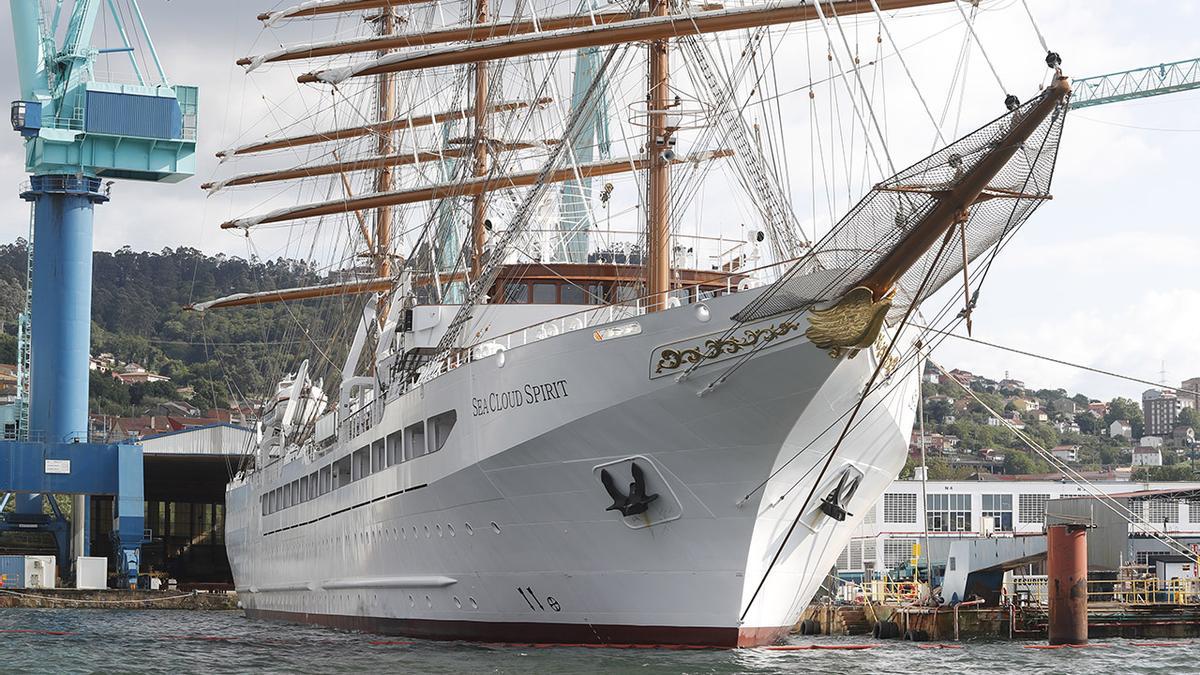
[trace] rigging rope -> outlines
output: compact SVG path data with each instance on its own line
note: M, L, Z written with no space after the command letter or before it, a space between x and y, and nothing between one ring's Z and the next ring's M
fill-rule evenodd
M878 169L883 172L882 166L870 138L868 127L856 102L856 95L845 78L841 78L846 87L852 109L862 128L865 141ZM834 47L826 19L819 0L814 0L813 5L825 34L830 53L840 71L844 71L840 56ZM883 148L888 166L892 169L890 173L895 173L894 166L885 142ZM853 70L860 87L862 87L861 78L858 73L857 65L855 64ZM878 126L872 110L871 117L878 132ZM879 140L884 141L881 134ZM849 47L847 43L847 51Z
M852 56L852 71L860 91L871 122L879 139L887 164L889 174L895 174L895 167L888 148L886 137L879 123L867 89L862 79L857 57L853 56L854 52L851 48L842 23L834 7L833 21L837 28L847 53ZM829 34L823 13L820 7L820 0L814 0L814 6L826 34L827 40L829 40ZM864 140L871 148L868 132L864 124ZM836 53L830 41L830 50L838 60L838 66L841 67L840 58L836 57ZM855 95L851 92L851 102L857 114L857 107L854 103Z
M926 326L927 330L965 341L1013 353L1095 373L1140 384L1148 385L1157 388L1177 393L1195 394L1195 392L1158 383L1113 371L1105 370L1068 361L1058 358L1006 346L976 338L962 335Z
M929 106L922 93L912 73L881 12L876 0L870 0L873 11L878 20L883 32L887 37L926 114L934 128L937 137L937 141L944 145L946 142L942 134L940 126L934 117Z
M1002 92L1006 96L1005 104L1010 110L1019 105L1019 100L1014 95L1009 94L996 68L976 32L974 26L973 20L969 18L961 6L958 0L954 0L952 3L958 11L968 30L971 37L975 42ZM972 17L975 13L975 6L973 6Z
M1038 24L1030 8L1027 0L1020 0L1029 18L1034 31L1044 51L1048 54L1052 53L1045 38L1042 33Z

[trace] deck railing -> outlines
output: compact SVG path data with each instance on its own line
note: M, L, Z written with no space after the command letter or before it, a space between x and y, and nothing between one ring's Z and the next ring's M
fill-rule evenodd
M1087 594L1089 602L1102 603L1115 603L1125 605L1200 605L1200 578L1192 577L1169 579L1160 579L1156 577L1138 578L1139 579L1087 580ZM1044 606L1048 603L1047 577L1043 575L1023 575L1013 577L1012 590L1009 595L1009 602L1025 605Z
M339 439L343 441L357 436L373 426L384 404L409 390L474 361L496 355L501 352L560 335L642 317L656 301L653 296L648 295L607 305L597 306L547 320L495 336L485 337L465 348L456 350L434 364L430 364L416 383L397 380L390 381L387 395L348 414L339 423ZM770 284L800 259L793 259L755 268L724 273L724 287L715 288L712 280L672 290L668 294L667 309L699 303L723 295ZM596 338L601 341L605 336L601 335Z

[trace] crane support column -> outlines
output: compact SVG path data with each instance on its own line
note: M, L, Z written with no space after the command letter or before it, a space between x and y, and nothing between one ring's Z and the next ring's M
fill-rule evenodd
M51 443L86 443L88 439L88 415L93 223L93 207L108 200L99 178L49 174L31 177L28 188L20 194L23 199L34 203L34 265L32 318L30 438ZM87 499L79 495L74 501L71 523L71 539L74 555L87 555L86 519ZM17 513L32 515L42 514L42 495L19 495L16 504Z
M56 175L31 176L30 188L20 194L23 199L34 202L34 273L33 277L30 435L32 439L53 443L88 442L88 382L90 345L93 221L93 207L108 200L99 178Z

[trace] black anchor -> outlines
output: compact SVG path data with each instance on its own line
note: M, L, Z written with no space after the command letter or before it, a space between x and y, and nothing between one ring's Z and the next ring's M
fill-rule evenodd
M838 484L827 497L821 500L820 509L828 516L840 522L845 520L848 515L854 515L847 511L844 505L851 499L860 483L862 477L855 477L852 483L846 485L851 472L847 471L842 474Z
M658 493L647 495L645 489L645 478L643 470L635 463L631 461L631 473L634 481L630 484L628 496L615 486L612 475L606 469L602 469L600 473L601 480L608 494L613 500L613 504L604 510L617 510L624 516L636 515L646 512L650 504L658 498Z

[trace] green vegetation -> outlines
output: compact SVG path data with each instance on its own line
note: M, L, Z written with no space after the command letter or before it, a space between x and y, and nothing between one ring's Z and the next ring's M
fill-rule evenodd
M970 386L973 397L955 383L924 383L926 432L958 438L951 452L942 454L931 448L926 452L930 478L948 480L968 478L978 472L993 472L1009 474L1037 474L1054 472L1054 467L1007 426L996 424L988 407L1005 417L1018 416L1026 434L1048 451L1058 445L1077 446L1078 461L1072 465L1082 471L1109 470L1130 465L1132 457L1132 439L1107 436L1108 426L1115 420L1127 420L1133 428L1133 439L1141 438L1144 426L1140 404L1129 399L1118 397L1109 402L1107 415L1100 419L1086 410L1093 400L1083 394L1071 394L1063 389L1019 390L999 387L989 381L977 379ZM1154 480L1177 480L1157 476L1190 476L1185 452L1167 447L1163 451L1164 466L1139 470L1143 476L1155 476ZM1200 428L1200 413L1184 408L1179 424ZM1003 461L986 461L980 452L991 448L993 457L1003 456ZM909 475L919 461L911 458L902 475ZM1024 411L1028 401L1037 401L1038 410Z
M223 255L209 256L191 248L165 249L159 252L135 252L126 247L114 252L96 252L93 259L92 354L110 353L120 362L133 362L170 378L170 382L128 386L94 371L90 380L92 412L128 415L140 412L137 408L167 400L192 398L192 404L201 409L227 406L231 398L259 398L266 394L285 369L294 369L301 359L318 354L312 343L317 342L325 357L316 356L314 371L328 376L330 365L344 359L344 321L361 302L361 298L340 298L213 311L203 314L183 310L187 304L234 293L284 288L324 281L311 265L291 260L247 260ZM21 239L0 248L0 362L15 363L17 318L23 307L27 243Z

